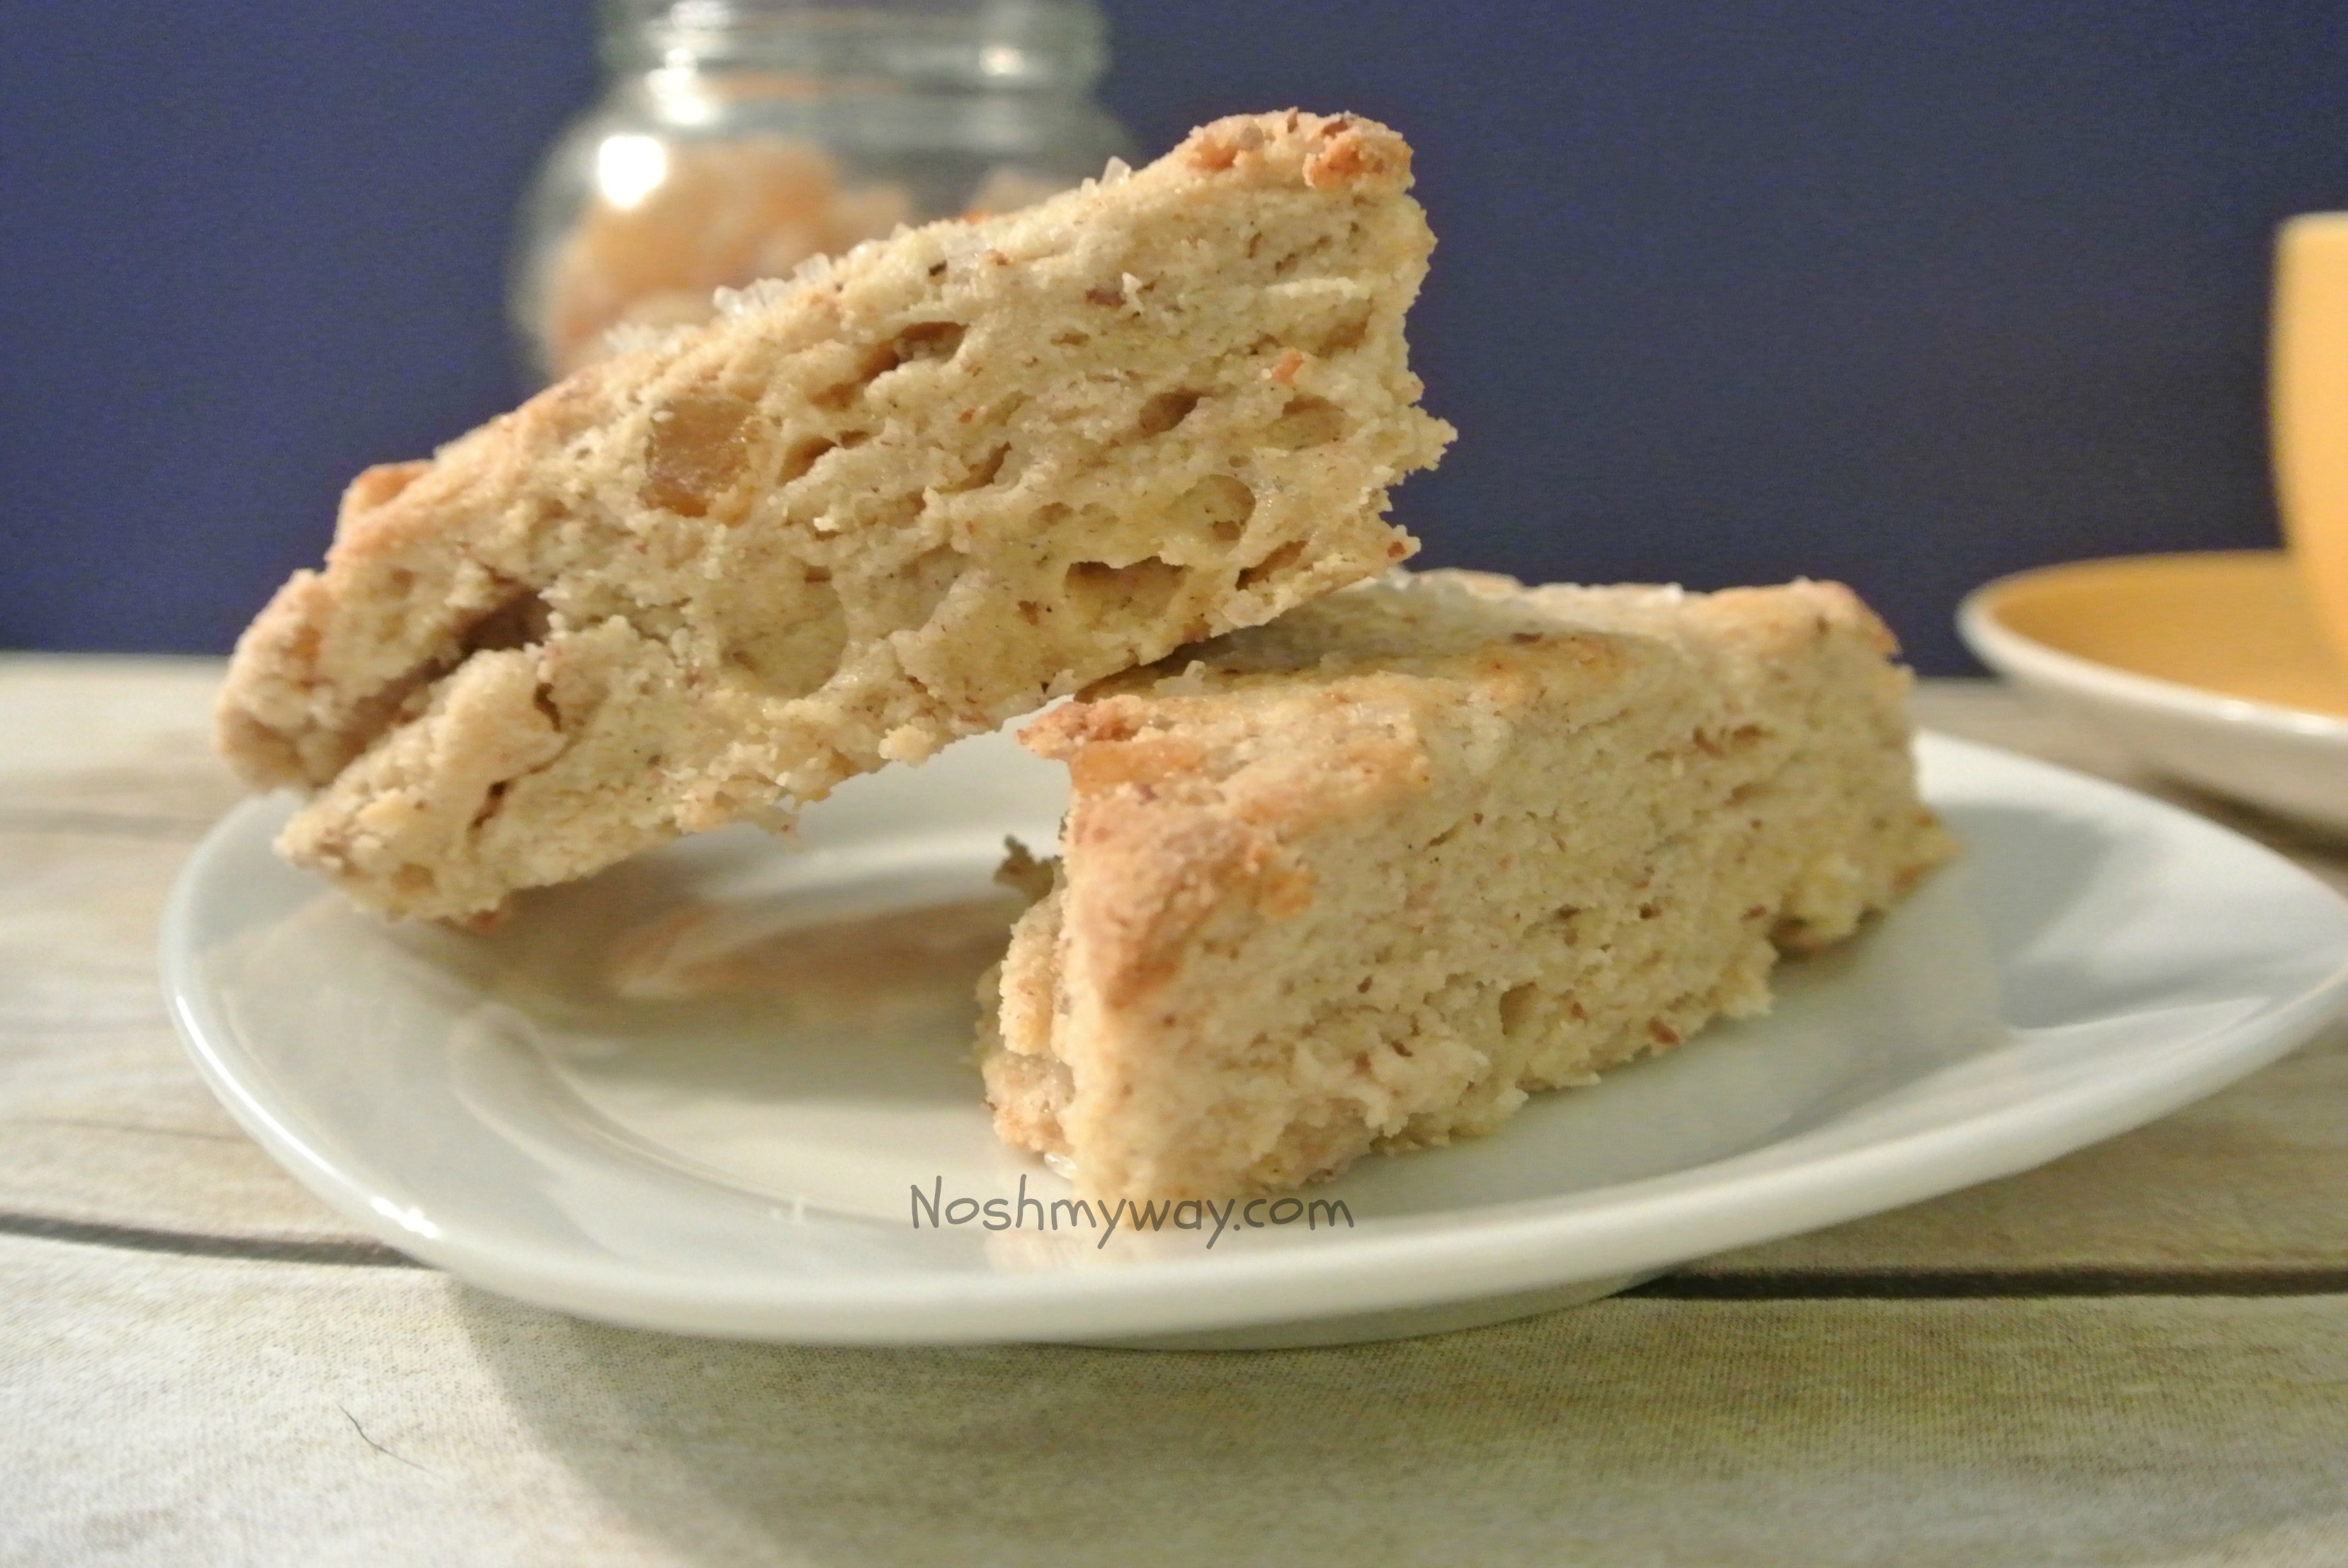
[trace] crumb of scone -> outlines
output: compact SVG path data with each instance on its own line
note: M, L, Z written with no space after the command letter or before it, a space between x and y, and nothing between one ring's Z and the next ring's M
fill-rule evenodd
M1432 248L1402 138L1370 120L1288 112L1207 125L1164 159L1002 218L913 229L730 297L716 324L664 335L581 372L422 461L369 469L348 490L324 573L297 572L241 639L218 714L221 750L251 785L314 790L279 843L363 904L400 915L464 919L498 908L512 891L576 878L673 837L743 818L778 824L848 777L940 748L1190 641L1248 626L1391 565L1416 546L1385 517L1388 486L1438 456L1451 430L1418 408L1402 329Z
M1484 573L1431 573L1364 584L1108 681L1027 727L1024 744L1070 767L1073 794L1050 883L1019 923L1002 966L982 983L981 1062L998 1132L1008 1141L1072 1164L1079 1189L1105 1198L1211 1198L1278 1190L1334 1173L1362 1156L1491 1130L1540 1089L1590 1082L1603 1069L1683 1044L1710 1018L1764 1011L1777 956L1844 939L1954 848L1916 790L1901 669L1886 630L1846 588L1817 582L1698 595L1666 587L1533 587Z

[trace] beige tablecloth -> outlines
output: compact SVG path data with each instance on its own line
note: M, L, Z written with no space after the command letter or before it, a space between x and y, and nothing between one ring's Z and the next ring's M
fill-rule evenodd
M232 791L201 744L209 663L17 658L0 660L0 1563L929 1564L932 1563L2244 1564L2348 1564L2348 1037L2339 1031L2202 1106L2034 1172L1877 1218L1710 1261L1632 1295L1493 1329L1340 1350L1181 1355L1046 1348L885 1352L739 1346L604 1328L506 1303L390 1256L310 1201L234 1130L180 1059L155 990L153 929L170 876ZM1934 683L1919 704L1936 726L2118 774L2118 760L1982 685ZM2348 861L2230 813L2340 884Z

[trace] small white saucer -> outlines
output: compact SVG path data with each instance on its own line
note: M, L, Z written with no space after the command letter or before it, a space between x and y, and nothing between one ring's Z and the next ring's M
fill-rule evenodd
M1048 844L1061 803L1059 772L994 736L852 784L807 813L799 849L744 830L683 842L582 884L533 894L504 932L481 938L365 917L269 851L284 802L249 803L224 820L190 862L165 923L163 965L175 1014L201 1068L243 1126L327 1203L391 1244L486 1288L601 1320L680 1332L808 1342L912 1344L1027 1340L1250 1347L1376 1338L1493 1321L1601 1295L1684 1260L1886 1209L2031 1166L2193 1101L2291 1048L2335 1010L2348 988L2348 906L2283 860L2203 820L2121 789L1989 749L1927 738L1926 785L1968 851L1856 943L1781 969L1778 1006L1586 1088L1541 1097L1494 1137L1367 1163L1304 1196L1287 1223L1080 1227L1059 1177L994 1140L967 1058L975 948L943 931L930 976L879 936L846 956L897 976L862 1013L808 981L803 923L983 896L1005 832ZM1000 1199L1012 1228L988 1230L982 1201ZM797 975L781 991L756 988L760 973Z

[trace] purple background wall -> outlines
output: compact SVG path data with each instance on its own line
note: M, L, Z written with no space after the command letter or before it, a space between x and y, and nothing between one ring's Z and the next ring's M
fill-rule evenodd
M2082 554L2272 542L2260 401L2270 231L2288 212L2348 204L2348 5L2191 0L1865 0L1421 4L1108 0L1118 62L1104 95L1150 150L1212 114L1294 103L1386 118L1411 135L1442 249L1414 334L1432 404L1465 432L1446 467L1403 490L1399 513L1429 541L1427 559L1549 577L1727 582L1838 575L1879 603L1927 670L1966 668L1947 625L1957 594L1993 573ZM250 0L234 6L17 3L0 59L0 646L221 650L282 574L323 550L339 486L365 463L422 453L515 397L498 292L511 202L543 141L594 89L587 7L536 0Z

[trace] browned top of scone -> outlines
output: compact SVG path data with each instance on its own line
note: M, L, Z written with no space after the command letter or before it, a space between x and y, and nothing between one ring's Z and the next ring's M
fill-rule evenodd
M1889 631L1846 586L1813 582L1694 595L1672 586L1526 586L1504 575L1457 570L1395 574L1339 592L1267 624L1178 650L1164 660L1097 681L1076 701L1047 712L1022 730L1021 741L1037 754L1071 763L1078 793L1147 780L1157 794L1215 789L1258 769L1269 779L1312 748L1291 743L1306 735L1358 736L1365 745L1395 712L1503 711L1537 695L1619 707L1640 664L1662 656L1715 659L1719 649L1791 645L1831 632L1858 634L1877 653L1896 651Z

